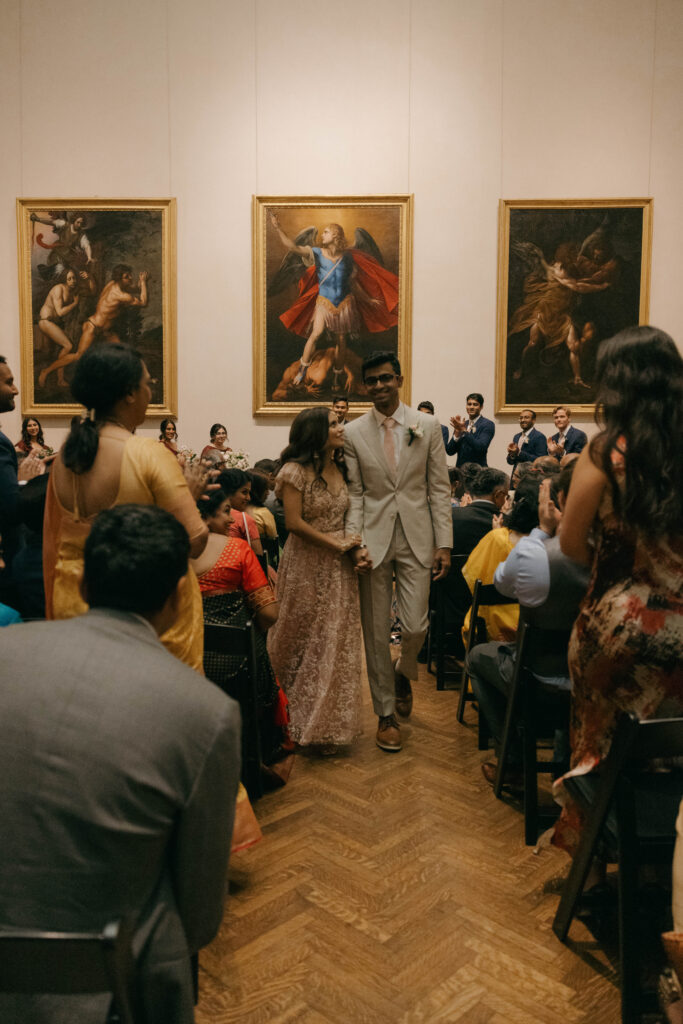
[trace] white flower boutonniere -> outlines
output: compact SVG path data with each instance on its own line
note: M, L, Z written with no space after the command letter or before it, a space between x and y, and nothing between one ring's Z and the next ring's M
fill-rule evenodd
M419 424L415 424L408 427L408 445L409 447L416 438L421 438L425 435L422 429Z

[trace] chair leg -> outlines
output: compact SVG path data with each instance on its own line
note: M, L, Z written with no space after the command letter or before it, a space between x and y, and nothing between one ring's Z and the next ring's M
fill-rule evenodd
M440 592L436 599L436 609L434 618L436 633L436 689L442 691L445 689L445 610L443 606L443 596Z
M538 786L537 763L537 738L535 724L534 711L532 707L532 692L535 688L527 681L523 696L524 707L523 722L523 761L525 845L534 846L538 838Z
M490 743L490 731L486 718L480 708L478 715L478 749L481 751L488 751Z
M466 653L461 676L461 685L456 718L458 722L462 724L464 719L464 713L469 694L469 675L467 671L466 663L467 653Z
M555 934L561 941L565 941L583 891L590 869L599 834L602 828L607 812L607 806L605 805L598 810L597 806L588 817L578 849L573 859L569 875L566 881L552 927Z
M637 866L633 855L628 853L624 857L624 851L620 847L618 879L618 911L620 963L621 1015L622 1024L641 1024L642 994L640 978L639 943L636 896L637 892L638 876Z

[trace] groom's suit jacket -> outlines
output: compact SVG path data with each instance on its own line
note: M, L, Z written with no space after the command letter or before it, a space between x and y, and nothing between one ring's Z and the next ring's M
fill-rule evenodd
M384 452L382 431L372 411L357 419L346 428L344 450L347 467L350 504L346 519L346 532L361 534L375 566L379 565L389 548L398 516L409 545L418 562L426 567L432 564L435 547L452 548L450 486L440 423L436 417L418 412L405 406L405 434L395 477L390 472ZM410 439L408 426L417 426L423 436Z
M3 819L0 852L0 927L99 931L111 919L129 916L135 927L134 948L139 966L140 1024L190 1024L194 1017L189 955L212 940L221 922L240 761L240 708L214 685L167 652L147 624L136 616L99 608L67 621L32 623L4 628L0 661L0 795ZM104 1021L100 996L88 997L69 1013L62 996L0 996L0 1020L5 1024L68 1021L73 1024Z

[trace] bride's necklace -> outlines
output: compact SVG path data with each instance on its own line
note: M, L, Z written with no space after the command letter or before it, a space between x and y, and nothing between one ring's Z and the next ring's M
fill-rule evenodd
M103 420L103 424L110 424L115 425L119 427L129 433L134 433L134 430L131 431L130 428L123 423L119 420L114 418L108 417Z

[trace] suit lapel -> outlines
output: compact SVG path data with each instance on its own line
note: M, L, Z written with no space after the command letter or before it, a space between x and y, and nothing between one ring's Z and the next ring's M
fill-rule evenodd
M405 421L403 425L404 435L400 456L397 468L396 481L398 483L403 475L412 456L409 432L409 427L415 425L422 426L421 417L418 412L405 406ZM416 443L417 439L412 442Z
M369 452L392 483L394 482L388 467L380 434L382 434L375 420L373 413L369 412L366 416L359 433Z

